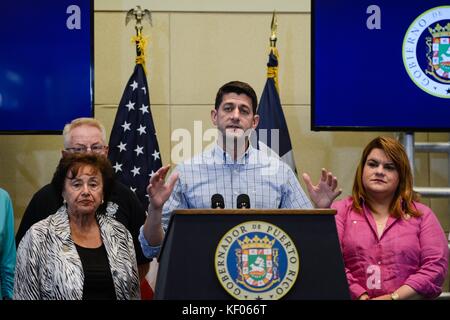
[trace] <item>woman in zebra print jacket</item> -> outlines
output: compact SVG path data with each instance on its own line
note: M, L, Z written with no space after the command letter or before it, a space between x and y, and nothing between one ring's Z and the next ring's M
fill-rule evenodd
M88 154L71 154L62 158L56 170L52 182L61 193L64 199L64 205L54 214L32 226L20 243L17 253L17 260L14 289L14 298L32 300L62 299L67 300L136 299L140 297L138 273L132 237L124 226L112 218L97 213L99 208L107 203L114 176L112 166L106 158L92 153Z

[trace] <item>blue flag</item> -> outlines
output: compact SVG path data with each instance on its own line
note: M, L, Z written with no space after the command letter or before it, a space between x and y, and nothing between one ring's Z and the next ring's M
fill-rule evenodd
M137 195L145 209L148 205L148 198L146 190L150 176L159 169L162 165L156 134L151 112L148 86L143 66L140 63L135 66L134 71L127 84L118 107L114 124L111 134L109 144L109 158L115 170L117 179L131 188Z
M257 112L260 117L260 121L256 130L258 142L258 149L261 150L268 147L280 157L284 162L288 164L295 173L297 173L292 151L292 146L286 122L279 97L277 78L278 68L278 61L276 49L272 47L267 65L268 69L268 76L260 101Z

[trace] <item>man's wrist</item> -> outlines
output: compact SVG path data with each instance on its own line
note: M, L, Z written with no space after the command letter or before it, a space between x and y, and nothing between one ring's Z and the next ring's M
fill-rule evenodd
M148 205L148 209L149 213L151 212L158 211L162 211L162 206L160 207L156 207L152 204L151 203Z

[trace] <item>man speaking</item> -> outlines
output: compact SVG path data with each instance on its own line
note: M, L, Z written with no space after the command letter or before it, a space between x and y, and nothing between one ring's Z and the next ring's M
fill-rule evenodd
M232 81L222 86L217 93L215 101L215 109L211 111L211 120L220 133L214 147L177 166L166 184L165 178L170 166L163 167L153 175L147 188L149 199L148 215L144 224L141 228L139 238L144 253L149 259L158 255L171 214L175 209L208 208L215 204L222 204L226 208L249 207L251 202L253 208L296 208L300 209L313 207L290 167L279 159L254 148L249 143L250 134L258 125L259 117L256 113L257 99L255 91L246 82ZM321 180L317 186L311 186L310 179L306 180L312 201L319 207L322 200L334 198L342 192L337 189L337 179L323 169Z

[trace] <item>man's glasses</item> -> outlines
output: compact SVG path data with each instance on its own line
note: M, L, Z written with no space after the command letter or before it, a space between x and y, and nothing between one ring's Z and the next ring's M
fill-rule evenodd
M101 145L93 145L89 147L85 146L79 146L70 148L66 148L65 151L72 153L85 153L89 150L94 153L101 153L105 148L105 146Z

